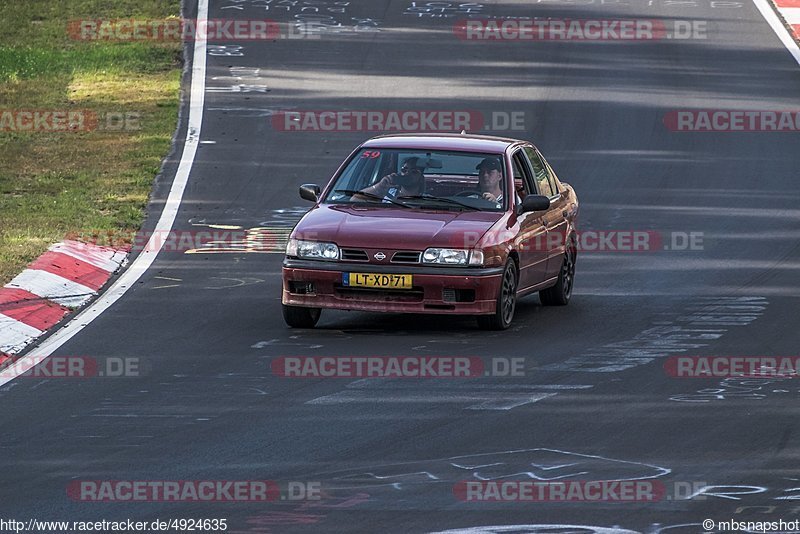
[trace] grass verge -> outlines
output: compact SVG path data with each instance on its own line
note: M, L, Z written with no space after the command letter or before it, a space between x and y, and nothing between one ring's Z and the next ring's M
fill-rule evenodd
M0 0L0 123L0 285L6 283L52 244L71 234L131 235L140 226L152 182L168 149L177 120L181 65L181 46L179 42L144 42L82 41L71 38L67 28L70 21L89 19L161 19L180 15L179 0ZM23 131L18 122L21 110L84 112L93 127L72 131Z

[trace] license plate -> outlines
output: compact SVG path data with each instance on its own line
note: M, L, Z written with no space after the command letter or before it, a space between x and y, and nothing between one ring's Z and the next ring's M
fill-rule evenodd
M412 275L408 274L385 274L363 273L343 273L343 285L353 287L365 287L389 289L412 289Z

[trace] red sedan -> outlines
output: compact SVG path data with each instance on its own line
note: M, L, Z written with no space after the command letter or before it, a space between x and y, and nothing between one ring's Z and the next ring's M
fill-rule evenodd
M518 298L537 291L544 305L567 305L572 291L576 261L578 200L572 186L560 181L539 151L530 142L489 136L460 134L408 134L375 137L362 144L346 159L324 190L311 183L300 187L300 197L316 203L291 232L283 268L282 312L288 326L310 328L316 324L323 308L385 312L475 315L483 328L506 329L512 322Z

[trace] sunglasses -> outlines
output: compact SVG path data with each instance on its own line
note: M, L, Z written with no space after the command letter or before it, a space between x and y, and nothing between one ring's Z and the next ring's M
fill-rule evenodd
M422 170L418 168L414 167L409 167L404 165L400 170L400 172L404 174L409 173L417 173L422 174Z

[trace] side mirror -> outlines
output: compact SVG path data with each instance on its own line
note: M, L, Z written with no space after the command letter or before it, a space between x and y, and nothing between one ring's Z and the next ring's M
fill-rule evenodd
M316 184L302 184L299 189L299 193L301 198L312 202L317 202L321 191L319 186Z
M547 196L541 195L528 195L523 200L519 212L520 214L528 212L541 211L547 210L550 206L550 200Z

